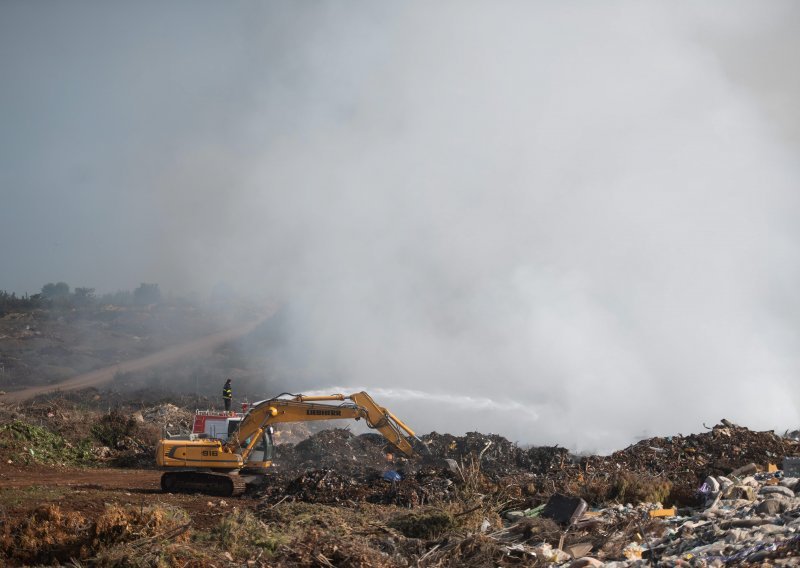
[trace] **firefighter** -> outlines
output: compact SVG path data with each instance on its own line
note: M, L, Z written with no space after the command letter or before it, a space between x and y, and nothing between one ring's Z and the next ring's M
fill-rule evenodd
M225 409L226 412L229 412L231 407L232 393L231 383L231 379L229 377L225 383L223 389L223 397Z

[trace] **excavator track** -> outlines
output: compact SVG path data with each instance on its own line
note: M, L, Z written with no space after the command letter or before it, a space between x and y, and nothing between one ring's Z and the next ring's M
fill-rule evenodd
M175 472L165 472L161 478L161 487L164 492L175 493L197 493L225 497L234 497L244 494L246 487L246 480L236 474L230 474L210 472L190 471L179 471Z

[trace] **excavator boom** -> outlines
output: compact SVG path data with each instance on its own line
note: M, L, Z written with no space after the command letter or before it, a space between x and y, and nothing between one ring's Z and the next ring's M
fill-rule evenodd
M237 483L235 474L245 469L264 468L271 466L272 440L272 428L274 424L337 419L365 420L368 426L382 434L392 446L410 458L414 453L409 438L416 438L413 430L384 407L379 406L365 391L348 395L339 394L319 396L294 395L286 393L274 398L257 403L244 416L236 429L232 431L225 442L217 439L176 440L162 439L157 446L156 463L168 470L162 477L162 487L166 490L188 488L202 490L204 482L213 485L212 492L226 494L228 486L234 494ZM254 462L252 458L258 448L263 452L264 457ZM223 477L233 478L231 482L226 481Z
M225 450L234 453L243 440L251 439L249 446L253 446L256 438L262 435L268 426L279 423L300 422L336 419L364 419L369 427L377 430L400 451L409 457L413 455L413 449L406 436L416 437L414 432L385 408L381 407L364 391L347 396L341 395L311 396L295 395L291 399L277 398L258 403L248 413L242 421L238 429L229 439ZM319 401L343 401L340 405L323 404ZM244 451L242 455L246 459L248 452Z

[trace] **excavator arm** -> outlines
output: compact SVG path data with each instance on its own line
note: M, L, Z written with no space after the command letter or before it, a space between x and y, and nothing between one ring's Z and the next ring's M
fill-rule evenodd
M241 453L242 460L246 462L250 453L272 424L337 419L364 419L368 426L377 430L394 446L405 455L410 456L414 453L408 437L416 438L414 431L384 407L379 406L365 391L346 396L341 394L319 396L288 395L292 398L282 398L287 394L255 404L240 423L239 427L229 438L222 450L226 453ZM331 401L341 401L340 405L322 404Z
M249 468L267 467L272 463L268 458L249 460L256 448L265 446L261 443L272 424L343 419L364 420L370 427L375 429L403 454L410 456L414 453L410 439L416 437L412 429L385 408L380 406L364 391L348 395L307 396L286 394L255 404L224 443L218 439L161 439L157 447L156 454L157 465L173 471L190 468L194 471L208 470L234 472ZM165 475L167 479L175 479L176 475Z

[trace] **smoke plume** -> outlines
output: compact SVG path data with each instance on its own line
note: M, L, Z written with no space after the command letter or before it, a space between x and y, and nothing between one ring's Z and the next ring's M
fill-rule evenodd
M15 165L5 179L34 188L59 182L59 196L77 209L76 218L54 222L70 245L67 264L89 276L98 258L105 261L95 278L156 281L169 288L206 290L223 280L243 294L260 295L285 304L297 371L269 381L290 381L293 391L364 388L419 430L496 432L525 443L566 445L580 449L619 448L639 435L695 431L723 417L757 428L795 428L800 421L794 380L798 372L798 137L797 6L789 4L719 3L580 4L511 2L359 3L186 4L183 10L154 4L122 16L104 4L84 5L97 27L77 15L44 25L22 4L3 8L40 33L1 41L30 49L2 57L4 69L24 60L62 67L57 81L29 69L14 72L37 76L21 93L62 86L61 91L26 102L5 93L32 116L39 106L74 130L38 147L43 174ZM110 237L92 246L92 235L104 232ZM63 197L71 185L85 193Z

